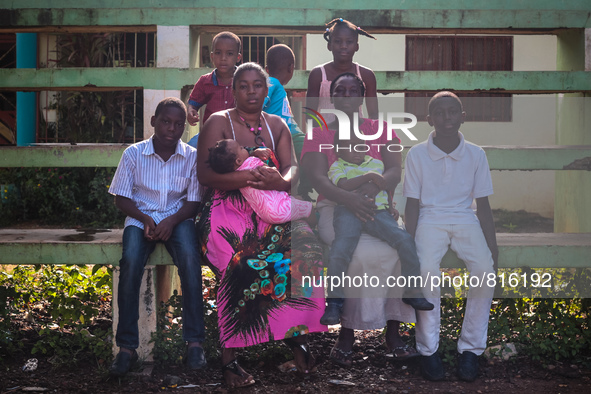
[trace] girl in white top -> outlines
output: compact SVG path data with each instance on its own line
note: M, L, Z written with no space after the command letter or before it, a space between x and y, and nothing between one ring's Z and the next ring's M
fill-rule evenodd
M359 34L375 39L372 35L348 21L338 17L326 24L327 28L323 38L328 42L327 49L333 53L333 61L314 67L309 76L307 94L307 106L313 109L335 109L330 99L330 86L333 79L340 74L349 72L357 75L365 83L366 89L365 95L368 117L374 119L378 119L378 110L376 80L375 75L372 70L353 61L353 56L359 49L358 38ZM333 114L323 114L326 121L330 122L335 119Z

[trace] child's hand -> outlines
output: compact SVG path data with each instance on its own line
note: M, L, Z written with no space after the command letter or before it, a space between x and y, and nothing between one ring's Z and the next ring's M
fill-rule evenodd
M356 191L358 193L362 195L371 199L375 199L375 198L380 191L379 188L376 183L371 182L370 184L369 182L360 186Z
M268 148L259 148L255 150L254 150L252 154L252 156L256 157L263 161L264 161L268 160L271 156L271 150Z
M195 126L199 120L199 114L197 109L189 105L187 113L187 119L188 123L192 126Z
M390 213L397 222L400 216L400 215L399 211L395 209L396 204L393 200L394 191L389 191L388 194L388 209Z
M370 181L380 188L380 190L385 190L386 186L386 183L384 178L381 174L374 172L373 172L366 173L370 179Z
M390 205L389 210L390 213L397 222L400 217L400 214L398 210L396 210L392 205L391 207Z

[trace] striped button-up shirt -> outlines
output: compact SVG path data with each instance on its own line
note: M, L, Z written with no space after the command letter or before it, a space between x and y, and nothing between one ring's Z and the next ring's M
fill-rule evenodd
M129 146L124 152L115 174L108 193L131 199L142 213L149 215L156 224L177 212L182 206L185 201L199 201L199 191L196 173L196 165L197 151L180 140L177 145L175 153L166 162L154 152L153 137ZM125 221L125 227L132 225L144 229L143 222L128 216Z

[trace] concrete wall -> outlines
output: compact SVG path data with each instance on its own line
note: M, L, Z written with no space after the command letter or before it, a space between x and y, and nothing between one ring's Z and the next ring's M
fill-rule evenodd
M461 128L468 140L480 145L554 145L556 132L556 103L554 95L513 95L513 122L468 122ZM553 217L554 209L554 171L523 172L519 171L493 171L492 175L496 193L490 198L492 207L510 210L518 210L522 209L549 217ZM372 40L362 36L359 37L360 48L354 60L376 71L403 71L405 67L405 35L384 34L376 36L378 40ZM557 40L555 36L538 35L536 36L514 36L514 71L556 71ZM332 54L326 49L326 42L321 35L307 35L307 68L311 69L315 66L332 60ZM420 141L426 139L431 129L427 123L419 119L419 123L412 131ZM404 200L401 196L401 186L397 191L398 207L402 208ZM400 93L386 97L403 97Z

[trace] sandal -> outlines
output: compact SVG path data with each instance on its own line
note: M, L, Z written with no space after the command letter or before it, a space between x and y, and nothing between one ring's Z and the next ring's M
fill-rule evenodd
M330 353L329 357L331 361L343 367L351 367L352 363L353 355L353 350L345 351L337 347L335 343Z
M400 361L407 360L412 358L419 357L420 355L415 348L408 345L399 346L394 348L389 352L385 354L386 358L392 361Z
M222 375L227 371L228 371L235 375L242 377L247 377L250 375L244 371L238 363L237 359L234 359L222 367ZM247 387L255 384L254 378L248 381L247 381L242 384L230 387L233 388L238 388Z
M310 360L315 361L311 354L310 349L307 343L298 343L294 338L290 338L283 339L290 349L295 353L296 349L302 351L304 355L304 361L307 368L310 364ZM305 375L312 373L317 372L317 367L315 365L307 372L300 372ZM294 357L295 359L295 354Z

